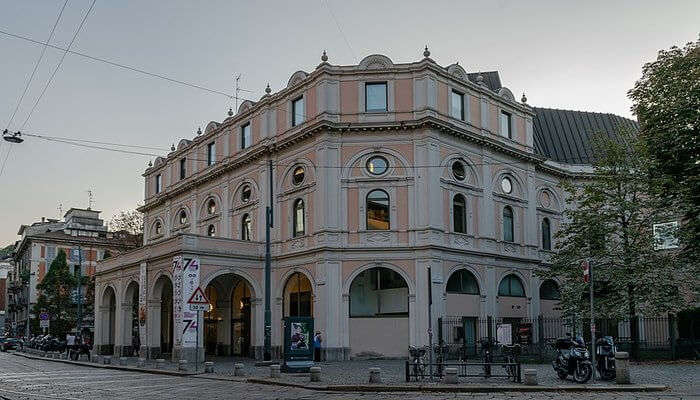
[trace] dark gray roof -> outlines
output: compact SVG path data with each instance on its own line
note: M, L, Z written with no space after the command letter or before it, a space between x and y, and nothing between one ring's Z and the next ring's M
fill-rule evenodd
M467 75L469 80L477 84L477 77L481 74L483 78L483 81L489 89L493 91L498 92L502 86L501 84L500 77L498 71L490 71L486 72L468 73Z
M572 164L592 164L596 157L592 153L590 140L594 133L604 133L613 138L619 138L618 133L620 128L626 130L639 131L639 127L636 121L612 114L543 108L534 107L535 115L533 123L535 152L557 162Z

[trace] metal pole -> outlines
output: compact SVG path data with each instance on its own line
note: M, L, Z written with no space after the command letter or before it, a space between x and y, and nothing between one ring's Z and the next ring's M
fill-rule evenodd
M81 290L82 282L81 284L82 272L82 252L80 244L78 247L78 268L77 299L77 330L76 334L81 336L82 324L82 297Z
M593 264L589 259L589 283L590 305L590 314L591 322L590 320L591 342L591 351L592 373L592 378L594 382L596 375L595 346L595 331L594 308L594 293L593 288L594 284L593 275Z
M428 329L429 345L429 365L430 381L434 380L433 379L433 344L432 321L432 286L431 271L431 267L428 267L428 295L429 299L428 304L428 321L429 325Z
M200 316L200 312L198 309L197 312L196 333L196 344L195 373L198 373L198 363L199 343L199 330Z
M271 228L273 225L273 215L272 211L273 201L273 187L272 164L271 158L268 163L269 168L268 172L269 176L269 204L266 208L266 235L265 258L265 307L264 322L265 326L264 333L264 360L267 361L271 360L271 279Z

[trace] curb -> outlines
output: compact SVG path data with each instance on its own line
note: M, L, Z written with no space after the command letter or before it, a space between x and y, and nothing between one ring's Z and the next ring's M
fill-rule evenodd
M165 370L140 368L107 364L100 364L94 363L60 359L55 359L36 356L16 352L12 352L13 355L30 359L54 362L57 362L87 367L107 369L135 372L139 372L162 375L185 377L190 376L195 376L198 374L191 372L185 372Z

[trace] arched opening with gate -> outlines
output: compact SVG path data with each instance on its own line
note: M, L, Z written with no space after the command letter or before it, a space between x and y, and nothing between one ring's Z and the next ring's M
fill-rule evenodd
M103 293L100 309L101 339L99 353L110 355L114 353L116 321L116 295L114 289L110 286L108 286Z
M235 356L250 357L254 356L254 352L252 339L254 334L253 323L254 317L253 302L255 294L250 282L242 276L232 273L226 273L213 278L205 288L205 293L212 307L210 311L204 313L204 324L203 339L206 356Z
M283 313L285 317L313 317L313 289L309 278L301 272L294 272L286 281L284 288L283 303Z
M152 343L156 344L158 348L154 349L158 356L163 358L167 358L172 354L173 346L174 314L173 316L173 286L169 277L165 275L161 275L157 280L154 287L154 294L153 299L156 306L151 326L152 331Z
M123 335L124 339L123 347L122 351L125 356L137 356L140 348L139 323L139 284L134 281L129 283L125 292L124 301L124 320L123 327L124 331Z
M409 342L409 309L408 300L409 290L407 282L398 272L386 267L373 267L360 272L351 282L349 290L349 342L352 355L372 355L388 357L401 357L406 355Z

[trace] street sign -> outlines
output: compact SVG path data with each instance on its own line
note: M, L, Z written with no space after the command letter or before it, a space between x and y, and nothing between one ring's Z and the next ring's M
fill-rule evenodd
M188 301L188 306L191 311L209 311L210 305L208 300L204 292L201 287L197 287Z
M42 321L48 321L49 319L49 314L45 312L41 312L39 315L39 319Z
M46 320L40 320L40 328L49 328L50 321L48 319Z

